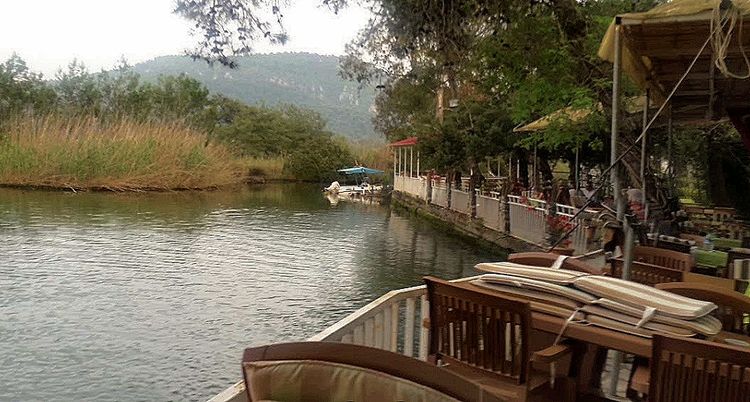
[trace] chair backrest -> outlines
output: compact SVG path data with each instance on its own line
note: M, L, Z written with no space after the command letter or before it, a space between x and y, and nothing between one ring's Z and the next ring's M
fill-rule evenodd
M750 314L750 298L740 293L727 289L707 284L690 282L675 282L658 284L654 287L677 294L695 299L712 302L719 307L713 314L722 322L722 330L745 335L750 335L750 323L746 323L744 319L745 315Z
M648 398L649 402L747 402L750 398L750 349L688 338L676 338L655 334L653 338Z
M734 261L740 259L750 259L750 249L742 248L732 248L728 251L727 260L727 265L725 271L725 277L732 279L734 278Z
M732 272L730 274L730 279L733 279L746 281L750 280L750 259L734 259L731 264L732 268Z
M539 252L523 252L519 253L513 253L509 255L508 260L510 262L527 265L533 265L547 267L551 267L559 256L558 254ZM566 258L559 268L599 275L603 272L602 268L593 266L583 261L573 258Z
M462 364L512 380L517 384L526 383L530 361L529 346L529 334L531 327L530 309L528 302L499 296L495 293L479 289L470 289L433 277L424 277L427 286L430 315L430 340L429 353L431 357L452 364Z
M684 281L684 272L680 270L668 268L662 266L650 264L642 262L633 261L631 265L630 276L631 281L651 286L661 283L672 282L680 282ZM610 260L612 265L611 272L611 276L617 278L621 278L624 260L620 258L614 258Z
M346 378L340 372L350 367L355 370L372 371L396 377L393 381L403 380L428 388L448 397L464 401L498 401L495 397L489 395L475 383L448 371L422 361L380 349L356 345L331 342L299 342L276 344L246 349L243 356L243 369L248 399L252 401L253 390L260 388L269 389L268 378L259 379L263 384L253 383L253 365L266 362L270 364L270 374L273 379L279 381L278 387L312 394L331 385L327 381L336 382L332 376L325 376L325 381L316 381L313 385L317 373L305 371L304 365L312 363L335 364L339 378ZM278 379L285 371L273 366L274 362L288 364L292 362L301 365L286 372L298 377L289 381L303 380L304 384L284 384L285 378ZM355 392L351 383L340 384L344 392ZM300 400L315 400L315 395L299 395ZM395 395L380 395L382 401ZM382 381L383 376L379 375L375 380ZM362 385L365 379L357 384ZM331 391L324 389L323 393Z
M676 251L653 247L641 246L636 246L634 249L634 260L640 262L651 264L678 270L685 272L690 272L694 264L693 261L693 257L689 254L683 253Z

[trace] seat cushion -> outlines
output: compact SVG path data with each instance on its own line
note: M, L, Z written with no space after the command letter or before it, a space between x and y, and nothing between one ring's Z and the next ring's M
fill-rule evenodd
M574 283L575 287L589 293L611 300L639 308L646 307L651 307L661 314L678 318L690 320L705 316L717 308L714 303L696 300L641 284L616 278L600 276L585 276L576 279Z
M376 401L457 402L457 400L433 389L399 377L364 368L335 363L310 360L285 360L281 361L265 361L244 363L243 367L250 387L249 391L252 400L268 400L288 402L302 401Z
M497 262L493 263L481 263L474 266L477 270L490 273L517 276L532 279L549 282L561 285L571 284L576 278L589 275L583 272L545 267L526 265L509 262Z
M589 294L571 287L563 286L553 283L525 277L501 274L484 274L478 280L489 283L510 286L544 292L570 299L579 303L589 304L598 298ZM580 276L575 281L588 277L589 276Z

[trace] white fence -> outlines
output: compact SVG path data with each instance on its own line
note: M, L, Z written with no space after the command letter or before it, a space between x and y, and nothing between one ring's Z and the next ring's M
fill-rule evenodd
M444 208L448 208L448 189L442 186L433 184L432 190L432 194L431 203L440 206Z
M457 212L465 214L471 214L471 197L469 193L463 191L452 189L450 194L451 196L451 209Z
M481 194L477 191L476 200L476 218L482 219L482 224L486 227L501 232L505 232L506 220L509 227L509 234L517 238L543 247L548 246L547 203L542 200L513 195L507 195L507 215L503 209L503 197L498 193L487 193ZM431 203L444 208L448 208L448 197L450 193L450 209L463 214L471 215L471 193L453 189L449 193L447 187L434 182L431 191ZM589 237L595 234L586 222L594 211L586 211L574 221L573 225L579 224L569 236L569 247L573 248L576 255L584 254L589 251ZM425 180L401 176L396 176L395 189L402 192L423 200L427 198L427 184ZM555 214L571 218L579 211L574 207L561 204L556 204Z
M528 199L528 203L521 203L521 196L508 195L508 199L510 220L510 234L518 238L534 244L541 245L545 244L546 240L546 203L540 200Z
M409 194L423 200L427 200L427 183L425 179L410 177L404 177L404 191Z
M500 231L504 231L505 227L503 217L504 215L501 210L501 203L499 199L482 195L477 195L477 199L476 212L477 218L481 218L483 222L483 225L492 229Z
M427 199L427 183L425 179L405 176L394 176L394 189L420 199L425 200Z

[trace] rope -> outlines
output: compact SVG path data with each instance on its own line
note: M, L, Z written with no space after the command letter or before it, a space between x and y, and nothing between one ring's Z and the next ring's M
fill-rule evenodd
M726 77L744 80L750 78L750 59L746 53L743 44L743 26L744 20L739 9L734 6L730 6L722 16L722 8L718 5L713 10L711 20L711 44L715 55L714 62L717 69ZM726 64L726 60L734 31L737 25L739 19L739 29L737 37L741 54L748 72L742 76L731 72ZM728 29L714 29L715 26L723 25L729 22Z

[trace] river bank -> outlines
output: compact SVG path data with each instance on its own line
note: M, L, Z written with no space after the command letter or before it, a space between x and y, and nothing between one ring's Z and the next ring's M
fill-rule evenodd
M341 147L348 149L346 159L330 167L321 167L312 175L305 163L307 157L278 155L254 156L240 151L230 142L213 139L204 132L178 121L103 120L92 117L66 117L50 115L42 118L17 118L3 125L0 132L0 187L49 190L135 192L193 190L212 190L240 184L260 184L270 182L312 182L321 183L324 177L336 175L336 170L355 160L368 161L380 166L385 164L382 155L371 148L357 144L342 143ZM313 143L305 151L314 156L319 151Z

